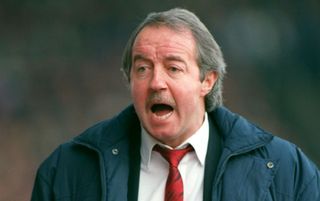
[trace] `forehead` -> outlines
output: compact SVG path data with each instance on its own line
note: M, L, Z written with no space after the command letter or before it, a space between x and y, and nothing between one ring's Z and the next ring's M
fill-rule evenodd
M170 28L166 26L147 26L142 29L137 36L134 42L132 50L132 54L144 52L147 53L152 53L152 51L162 52L181 53L192 54L189 56L195 56L195 40L190 30L184 28L180 29L176 29Z

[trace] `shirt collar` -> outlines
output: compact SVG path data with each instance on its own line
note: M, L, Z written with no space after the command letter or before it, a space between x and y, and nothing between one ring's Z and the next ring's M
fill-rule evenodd
M186 147L189 143L194 149L197 157L201 165L204 166L205 162L206 152L207 154L207 148L209 137L209 129L208 116L206 112L204 121L202 125L193 135L180 145L176 148L179 149ZM166 145L164 145L155 139L150 135L148 134L146 130L142 127L141 132L141 146L140 151L142 164L146 167L148 168L150 163L152 152L154 145L159 144L166 147L171 148Z

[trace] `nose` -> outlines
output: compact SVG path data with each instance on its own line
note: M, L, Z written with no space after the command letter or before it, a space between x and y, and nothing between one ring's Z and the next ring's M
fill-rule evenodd
M150 88L155 91L163 90L167 88L166 77L165 73L159 68L155 67L153 70L153 73L150 82Z

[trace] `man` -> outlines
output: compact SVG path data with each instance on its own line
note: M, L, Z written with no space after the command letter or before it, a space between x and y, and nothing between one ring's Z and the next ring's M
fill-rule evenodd
M113 118L95 125L76 138L60 146L40 167L38 171L32 196L32 201L67 200L99 200L104 201L123 200L160 201L164 200L187 201L215 200L232 201L280 201L320 201L320 172L311 161L294 145L264 131L222 106L222 82L225 71L225 64L219 47L207 29L193 13L183 9L173 9L165 12L149 14L133 33L124 52L123 71L129 82L133 104Z

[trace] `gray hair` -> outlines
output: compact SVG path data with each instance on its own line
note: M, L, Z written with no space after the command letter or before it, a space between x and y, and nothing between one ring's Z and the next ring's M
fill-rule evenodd
M206 111L210 112L223 104L222 89L222 83L224 75L226 72L226 65L223 58L223 55L220 48L211 34L206 27L195 14L185 9L175 8L170 10L156 13L154 12L149 14L145 19L134 31L129 39L124 51L122 63L123 65L121 69L123 72L126 79L130 82L130 72L132 64L132 51L133 45L137 36L144 27L151 26L165 26L176 31L184 30L186 29L190 30L195 39L196 47L196 54L197 61L200 71L200 80L203 81L207 73L213 71L217 73L218 78L214 86L205 98L205 103Z

